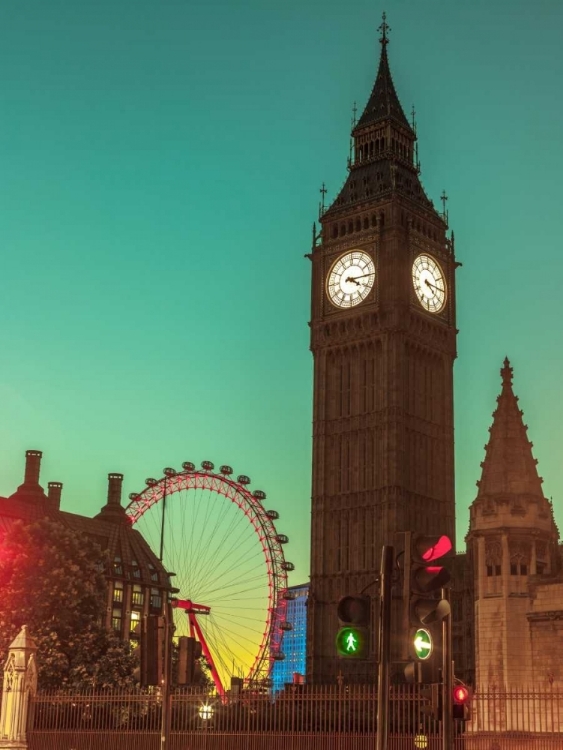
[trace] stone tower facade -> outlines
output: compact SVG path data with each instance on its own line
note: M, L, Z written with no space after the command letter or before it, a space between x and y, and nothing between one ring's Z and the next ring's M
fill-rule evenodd
M543 495L542 480L538 475L532 447L512 385L513 370L506 358L501 372L502 389L491 427L476 498L470 507L470 528L466 539L468 559L474 574L475 647L476 685L501 690L512 687L547 684L550 676L563 680L563 659L553 648L553 643L563 637L563 583L560 576L558 541L559 536L550 502Z
M385 17L381 28L381 55L377 76L368 103L352 131L352 147L346 182L331 206L322 212L320 233L314 228L312 253L311 334L314 374L311 579L308 616L307 680L314 683L334 682L340 672L347 681L373 681L376 672L374 661L360 664L338 661L335 654L336 604L341 596L371 587L379 570L382 544L394 544L394 533L407 530L454 535L453 365L456 354L454 237L447 237L446 214L437 212L420 183L414 122L408 122L396 93L389 68Z

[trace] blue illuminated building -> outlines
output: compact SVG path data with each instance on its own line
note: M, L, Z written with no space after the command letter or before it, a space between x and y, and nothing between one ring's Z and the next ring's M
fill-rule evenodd
M285 659L274 663L272 674L274 693L282 690L285 684L290 683L304 681L306 661L307 600L309 589L309 583L290 587L286 590L291 597L287 600L287 622L291 623L292 629L284 632L281 646L281 650L285 655Z

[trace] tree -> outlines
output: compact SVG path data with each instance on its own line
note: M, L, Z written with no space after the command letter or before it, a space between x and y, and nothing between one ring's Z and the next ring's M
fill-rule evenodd
M40 689L128 686L134 684L133 673L138 661L128 645L103 627L102 618L106 607L107 585L103 572L105 558L98 545L84 535L70 530L57 521L41 519L28 525L18 520L0 541L0 658L4 664L9 646L23 624L27 624L38 648L37 658Z

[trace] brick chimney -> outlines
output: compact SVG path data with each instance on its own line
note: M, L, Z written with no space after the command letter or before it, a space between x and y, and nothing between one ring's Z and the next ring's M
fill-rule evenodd
M52 509L60 510L60 505L61 495L63 484L59 482L48 482L48 499Z
M41 451L33 450L26 450L26 461L24 481L26 485L32 484L36 485L39 484L40 468L42 453Z
M115 473L110 473L108 476L108 487L107 504L110 506L116 506L121 507L122 484L123 480L123 474Z
M121 502L123 475L118 473L110 473L108 476L108 484L107 503L102 508L95 518L97 518L112 522L119 522L130 523Z

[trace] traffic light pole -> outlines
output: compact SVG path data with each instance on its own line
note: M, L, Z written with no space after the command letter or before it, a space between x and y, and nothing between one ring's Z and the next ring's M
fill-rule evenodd
M161 689L161 727L160 750L168 750L168 742L170 731L170 683L171 651L172 619L170 602L166 601L164 607L164 616L163 620L164 634L164 642L163 671Z
M442 715L443 719L442 726L442 750L453 750L454 745L453 724L453 683L452 638L452 614L450 609L450 613L442 619L442 642L443 646L442 653ZM449 590L442 587L441 594L441 598L449 601Z
M392 574L394 562L394 547L385 545L382 549L380 576L380 605L379 638L378 691L376 750L387 750L389 726L389 675L391 636L391 604Z

